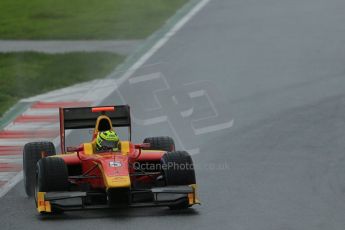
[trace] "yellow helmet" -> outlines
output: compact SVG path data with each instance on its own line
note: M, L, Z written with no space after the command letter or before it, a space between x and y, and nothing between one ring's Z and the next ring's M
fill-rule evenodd
M96 139L96 149L97 151L104 150L109 150L118 151L118 146L119 138L115 132L111 130L106 131L100 132L99 132Z

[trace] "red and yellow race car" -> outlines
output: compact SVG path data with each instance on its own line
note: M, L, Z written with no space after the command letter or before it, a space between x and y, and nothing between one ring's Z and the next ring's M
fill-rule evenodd
M175 151L175 145L173 139L169 137L153 137L145 138L142 144L132 144L131 139L131 126L130 107L126 105L119 106L66 108L60 108L60 124L61 154L57 154L52 142L34 142L26 144L23 151L23 167L25 190L28 196L34 196L38 213L55 213L74 210L131 207L168 206L172 209L183 209L188 208L195 204L200 204L196 194L196 182L193 164L191 157L186 151ZM116 151L112 149L100 152L96 151L96 137L99 132L116 129L122 127L128 127L128 141L121 140ZM74 130L77 129L92 129L92 137L90 141L77 146L65 148L66 138L66 130Z

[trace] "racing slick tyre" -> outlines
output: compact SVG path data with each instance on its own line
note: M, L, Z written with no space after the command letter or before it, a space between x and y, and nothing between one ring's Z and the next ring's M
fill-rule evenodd
M190 185L196 183L195 173L192 159L190 155L185 151L176 151L168 154L163 155L161 161L164 178L165 178L166 186L183 185ZM190 207L187 198L184 202L177 205L169 206L171 210L181 209L185 209Z
M53 143L49 142L32 142L26 144L23 149L23 173L25 189L27 196L31 197L34 195L34 191L36 182L36 165L38 161L42 158L42 154L49 156L55 155L56 153Z
M143 143L149 143L151 147L146 149L157 150L161 150L165 151L170 152L175 150L175 145L174 141L171 137L165 136L162 136L158 137L148 137L144 139Z
M37 192L63 191L68 191L69 187L68 176L68 170L66 165L63 159L56 157L46 157L38 161L37 166L37 181L36 186Z
M37 192L63 191L68 191L69 189L68 174L68 170L66 165L63 159L59 158L51 157L45 157L38 161L37 166L36 180L35 193L35 202L37 207ZM51 214L56 214L63 213L63 210L57 209L53 205ZM48 213L40 213L43 214L50 214Z

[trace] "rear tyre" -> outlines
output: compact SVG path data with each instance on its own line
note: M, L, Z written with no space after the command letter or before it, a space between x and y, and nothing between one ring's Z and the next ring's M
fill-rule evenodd
M23 151L23 169L24 183L25 189L27 196L32 197L34 194L35 187L36 181L36 168L37 162L41 159L43 154L47 156L51 156L56 154L55 148L52 142L32 142L25 145Z
M149 143L151 147L146 149L155 150L161 150L165 151L170 152L175 150L175 145L174 141L171 137L165 136L162 136L158 137L148 137L144 139L143 143Z
M192 159L190 155L185 151L177 151L167 154L163 155L161 162L163 171L164 179L165 177L166 186L183 185L190 185L196 183L195 173ZM185 209L190 207L187 197L183 202L177 205L169 206L171 210L181 209Z

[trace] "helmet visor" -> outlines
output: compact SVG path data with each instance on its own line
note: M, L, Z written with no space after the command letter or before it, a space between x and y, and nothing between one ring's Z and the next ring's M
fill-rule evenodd
M118 144L118 142L116 141L112 141L102 140L102 142L101 142L99 147L101 148L99 149L105 150L109 150L116 149Z

